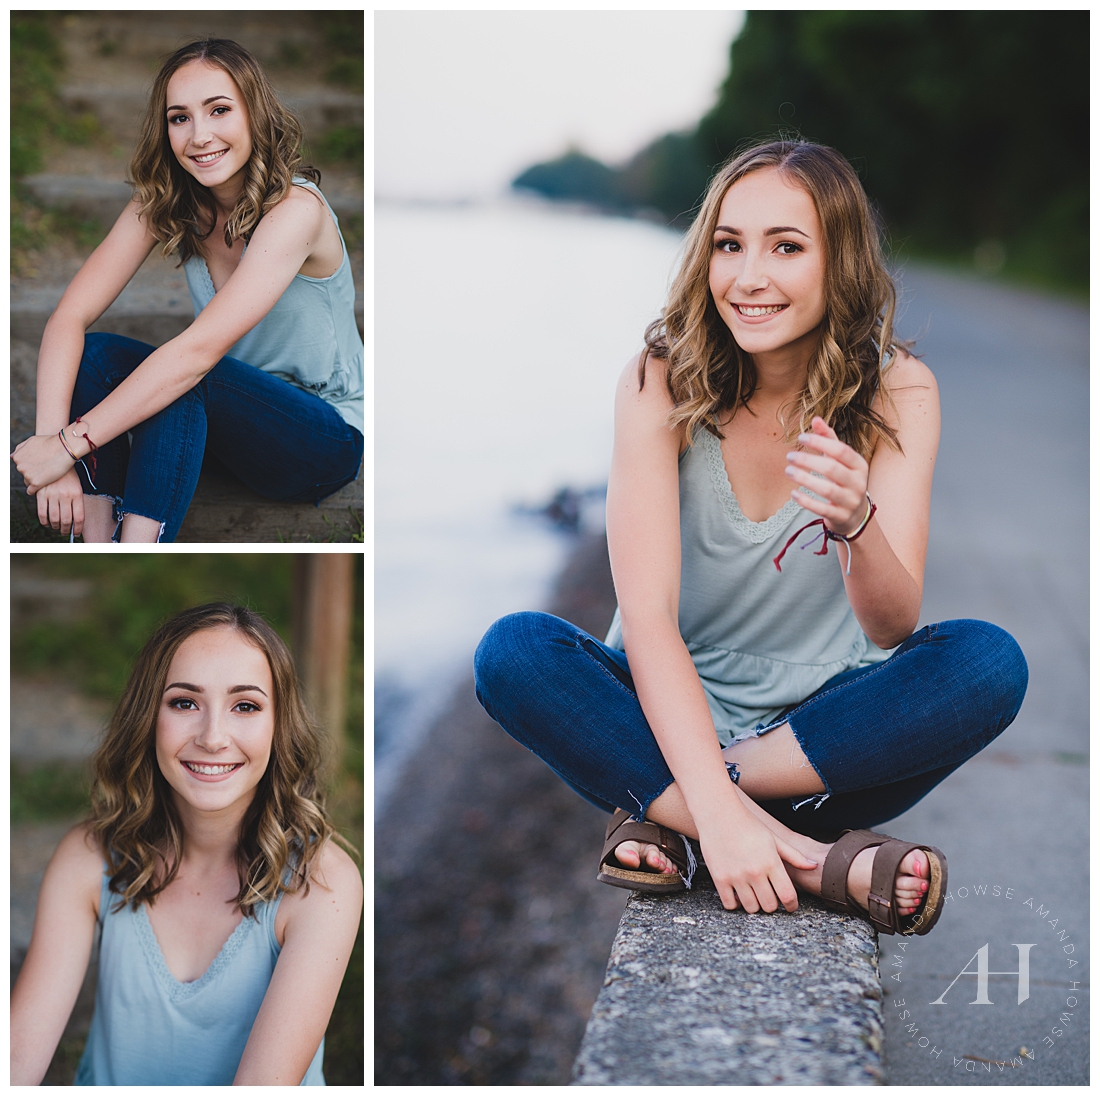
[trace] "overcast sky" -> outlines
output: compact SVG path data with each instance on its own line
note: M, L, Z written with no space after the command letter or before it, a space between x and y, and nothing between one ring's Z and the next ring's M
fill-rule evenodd
M555 157L572 145L609 162L622 161L661 133L690 127L713 103L728 66L729 48L743 21L743 12L719 11L441 11L391 12L375 13L375 185L379 197L446 198L485 197L502 192L514 176L531 163Z

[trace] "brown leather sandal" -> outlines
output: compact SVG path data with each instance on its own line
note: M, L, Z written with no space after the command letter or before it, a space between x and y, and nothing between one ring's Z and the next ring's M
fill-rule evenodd
M606 838L601 857L598 880L613 886L654 894L676 893L685 890L685 881L680 873L689 873L689 861L683 838L677 833L656 823L631 821L631 813L621 808L615 811L607 827ZM663 873L647 868L643 860L639 869L626 868L615 859L615 850L624 841L636 841L655 845L678 867L678 873Z
M940 916L945 901L947 877L947 859L941 851L932 846L902 841L868 830L846 830L832 847L823 865L821 898L829 908L854 914L870 921L878 931L885 934L922 935L930 931ZM913 914L899 916L893 904L894 885L902 860L912 850L922 850L928 855L930 875L923 905ZM856 856L865 849L876 846L878 850L875 856L867 911L847 896L847 878L850 867Z

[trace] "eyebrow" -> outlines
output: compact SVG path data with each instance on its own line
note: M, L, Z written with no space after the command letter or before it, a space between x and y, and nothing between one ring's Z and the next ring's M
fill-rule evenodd
M213 102L222 99L232 102L233 101L230 97L223 95L217 95L204 100L201 105L206 106ZM166 107L166 113L176 110L187 110L187 107L180 105L174 105Z
M800 234L809 239L809 235L803 231L793 226L781 226L767 229L764 233L765 236L772 236L791 232ZM717 225L715 231L717 232L721 231L734 235L741 235L741 230L722 225Z
M178 688L199 693L203 693L204 689L200 686L191 683L183 682L174 682L165 687L165 692L173 688ZM258 686L244 684L234 686L228 690L229 695L248 691L255 691L260 693L266 697L266 692Z

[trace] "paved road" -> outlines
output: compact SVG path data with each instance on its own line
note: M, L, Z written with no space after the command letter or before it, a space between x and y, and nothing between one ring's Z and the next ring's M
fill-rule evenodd
M986 750L888 828L892 833L936 844L949 855L951 901L934 933L898 948L894 937L880 939L887 1022L886 1065L890 1084L1088 1084L1088 324L1085 306L913 268L905 273L903 335L922 334L917 348L936 375L942 395L943 431L934 489L932 525L922 623L967 616L989 620L1011 631L1023 648L1031 670L1028 694L1017 721ZM1019 945L1031 944L1027 1000L1020 1002ZM986 1005L979 1003L978 952L987 946L989 978Z

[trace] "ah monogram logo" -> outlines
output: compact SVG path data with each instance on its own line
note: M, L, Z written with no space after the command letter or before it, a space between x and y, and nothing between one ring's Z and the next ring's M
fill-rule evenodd
M964 975L977 976L977 995L971 1004L993 1004L988 995L988 985L989 975L1015 975L1017 979L1017 1005L1021 1004L1029 998L1029 973L1030 951L1034 944L1013 944L1018 952L1018 969L1014 972L989 970L989 944L985 943L971 958L939 998L929 1003L935 1005L944 1004L944 998L959 979ZM977 969L973 971L969 970L970 965L976 961Z

